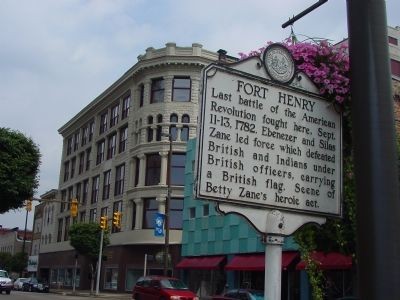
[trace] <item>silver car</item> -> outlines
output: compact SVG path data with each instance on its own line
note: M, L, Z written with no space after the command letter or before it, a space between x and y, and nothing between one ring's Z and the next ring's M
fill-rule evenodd
M24 282L29 278L18 278L14 281L13 285L13 289L16 290L22 290L23 282Z

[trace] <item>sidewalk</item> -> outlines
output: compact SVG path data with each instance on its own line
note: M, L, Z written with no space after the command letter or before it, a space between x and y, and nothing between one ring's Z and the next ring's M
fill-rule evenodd
M130 300L131 298L131 292L124 293L120 293L104 292L100 291L98 295L95 295L95 291L94 290L93 295L90 294L90 290L75 290L75 295L71 289L63 290L65 289L50 289L50 293L54 293L63 295L72 296L72 297L77 296L83 297L104 298L109 298L117 300L119 299L124 300Z

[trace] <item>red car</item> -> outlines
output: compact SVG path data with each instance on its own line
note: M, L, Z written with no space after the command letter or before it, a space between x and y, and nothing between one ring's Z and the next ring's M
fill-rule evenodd
M132 293L132 300L199 300L196 294L189 290L185 284L180 280L176 278L160 276L147 276L143 277L140 277L136 283Z

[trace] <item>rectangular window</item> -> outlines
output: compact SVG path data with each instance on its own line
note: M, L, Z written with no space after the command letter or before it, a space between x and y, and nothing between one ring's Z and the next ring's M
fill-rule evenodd
M86 222L86 211L82 211L84 212L81 212L79 218L80 222Z
M82 204L85 204L87 201L89 189L89 181L88 179L83 181L82 198Z
M204 206L203 204L203 216L209 216L209 206L210 208L209 204L205 204Z
M115 196L122 195L124 191L124 187L125 171L125 164L123 164L116 167L115 184L114 194Z
M160 183L161 162L161 158L158 153L156 154L147 154L146 165L146 171L145 184L146 186L157 185Z
M63 219L59 219L58 221L57 236L57 242L61 242L62 241L62 237L63 223Z
M116 105L111 108L111 109L110 127L111 127L117 124L118 123L119 115L119 104Z
M113 204L113 215L116 212L121 212L122 214L122 201L118 201L114 203ZM118 232L122 230L121 229L116 227L113 224L112 229L112 233ZM121 221L121 226L122 224L122 219Z
M64 182L68 180L69 178L69 174L70 162L68 161L66 162L64 162Z
M398 44L398 40L396 38L389 36L388 37L388 41L389 43L397 46Z
M98 201L99 193L99 183L100 177L98 176L92 178L92 185L91 204L99 202Z
M94 133L95 127L95 125L94 121L91 121L89 125L89 142L92 141Z
M158 211L158 203L155 198L146 198L145 200L144 198L143 217L143 222L142 227L143 229L147 229L154 228L154 226L155 216Z
M65 209L65 204L67 200L67 190L62 190L61 193L61 198L60 213L62 213Z
M69 230L70 222L70 218L69 216L65 218L64 236L64 241L68 241L69 237Z
M121 153L125 151L127 146L128 134L128 126L124 126L126 127L121 128L119 132L119 150L118 148L119 153Z
M66 151L67 155L69 155L73 152L72 151L73 137L72 136L68 138L67 141L67 147Z
M86 144L89 138L89 127L90 126L86 125L82 128L82 137L81 146L87 145Z
M108 207L103 207L102 209L101 207L101 212L100 216L104 216L108 217Z
M118 280L118 269L116 268L106 268L105 270L105 274L104 289L111 290L117 290L118 284L117 286Z
M181 102L189 102L191 98L191 79L188 77L175 77L173 81L173 90L172 101Z
M144 93L145 89L143 84L141 85L140 86L140 90L139 103L139 107L142 107L144 103Z
M97 209L95 208L93 209L91 209L89 213L89 222L92 223L97 222Z
M104 159L105 145L105 140L101 140L103 141L98 142L97 147L96 164L97 165L101 163Z
M183 199L181 198L171 198L169 205L169 227L172 229L182 229L182 224L183 218L182 220L183 203Z
M131 98L129 93L128 95L124 96L123 100L122 101L122 115L121 119L126 119L124 118L128 117L130 109L130 104Z
M400 62L393 59L391 59L391 70L392 74L398 77L400 77Z
M189 210L189 218L191 219L195 218L196 207L195 209L195 207L191 207Z
M88 148L86 151L86 171L88 171L90 167L90 162L91 148Z
M79 155L79 161L78 174L82 174L82 173L84 170L85 164L84 166L85 156L85 152L81 152Z
M107 159L110 159L115 156L116 150L116 146L117 134L115 133L108 137L107 152Z
M184 185L185 173L185 164L186 154L184 153L173 153L172 157L171 168L171 184L174 185L178 185L182 186Z
M71 178L73 178L75 174L76 156L75 158L74 156L71 160Z
M136 157L135 160L136 161L135 174L134 185L135 187L138 186L139 180L140 164L140 159Z
M73 186L71 186L68 189L67 201L68 203L67 208L69 211L70 207L70 204L73 197Z
M101 134L103 133L107 130L108 122L108 112L103 113L100 117L100 129L99 133Z
M75 197L78 201L80 204L81 200L81 190L82 184L80 183L78 183L74 186L76 187L75 190Z
M107 170L109 171L104 172L103 189L103 200L109 199L110 193L110 188L111 174L111 170Z
M76 132L74 136L74 151L76 151L78 149L80 141L80 130Z
M164 79L162 78L152 79L151 90L151 98L150 103L157 103L164 102Z

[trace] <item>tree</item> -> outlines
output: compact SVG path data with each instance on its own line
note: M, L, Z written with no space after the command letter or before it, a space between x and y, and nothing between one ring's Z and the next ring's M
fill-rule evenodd
M73 248L81 255L89 259L91 263L90 265L91 271L91 286L93 291L93 281L94 277L93 274L95 273L100 247L101 233L102 229L100 228L99 224L95 223L76 223L71 226L69 230L70 239L70 243ZM107 230L106 232L105 230L103 238L103 250L109 243L109 239Z
M40 162L40 152L38 147L32 140L21 133L7 128L0 128L0 214L4 213L12 209L16 209L22 207L25 200L32 197L38 185L38 174Z

